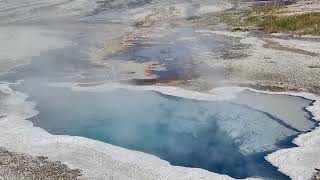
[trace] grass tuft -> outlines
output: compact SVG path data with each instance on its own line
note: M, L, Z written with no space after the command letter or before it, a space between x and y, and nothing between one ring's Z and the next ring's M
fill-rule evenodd
M284 6L260 6L244 12L227 13L220 16L216 20L210 22L218 22L227 24L235 29L249 29L256 28L264 30L271 33L276 32L288 32L302 35L307 34L320 35L320 12L293 13L288 11Z
M247 24L254 24L259 27L260 27L264 30L270 32L294 32L300 34L311 34L320 35L320 12L309 12L311 13L307 13L292 15L286 15L260 14L256 16L248 16L246 19Z

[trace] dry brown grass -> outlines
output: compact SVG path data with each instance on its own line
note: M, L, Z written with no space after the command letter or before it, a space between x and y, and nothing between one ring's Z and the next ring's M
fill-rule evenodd
M211 22L218 23L225 23L232 27L236 30L251 29L256 28L264 30L268 32L280 32L300 34L307 34L320 35L320 12L309 12L296 14L294 13L285 14L289 12L287 12L285 6L262 6L243 12L232 12L226 13L215 18L212 19L216 20Z

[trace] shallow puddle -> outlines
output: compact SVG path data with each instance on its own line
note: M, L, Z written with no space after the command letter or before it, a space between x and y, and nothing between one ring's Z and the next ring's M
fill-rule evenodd
M174 31L158 38L152 38L136 37L131 43L135 45L121 52L119 52L112 55L111 59L136 61L137 62L157 62L165 67L166 71L154 71L160 80L168 79L180 80L178 79L187 80L202 77L208 77L212 78L216 81L225 79L223 66L218 69L214 69L203 62L207 61L215 61L220 58L225 56L230 51L236 51L241 52L245 45L238 43L239 39L202 31L198 31L190 27L178 27L180 28L166 27L172 31ZM244 54L238 53L238 57Z

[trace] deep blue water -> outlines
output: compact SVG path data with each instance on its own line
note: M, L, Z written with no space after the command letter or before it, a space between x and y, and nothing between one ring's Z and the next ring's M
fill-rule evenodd
M151 91L139 91L117 90L101 93L79 92L72 92L65 88L56 88L23 84L15 88L30 95L30 100L37 102L37 108L39 115L31 119L34 124L54 134L83 136L130 149L153 154L175 165L202 168L210 171L229 175L236 178L261 177L268 179L289 179L280 173L263 158L266 154L281 148L293 146L290 142L299 132L272 115L243 105L229 102L208 102L192 100L162 95Z

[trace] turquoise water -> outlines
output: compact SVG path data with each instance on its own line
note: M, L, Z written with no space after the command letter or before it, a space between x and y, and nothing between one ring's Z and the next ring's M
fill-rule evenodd
M163 95L159 93L150 91L140 91L118 90L100 93L80 92L72 92L65 88L55 88L28 86L24 84L16 88L29 94L31 100L37 102L37 108L39 115L31 119L34 124L54 134L83 136L130 149L144 152L158 156L174 165L203 168L210 171L229 175L236 178L261 177L268 179L289 179L280 173L264 159L265 155L280 148L291 147L291 139L300 133L298 129L269 113L233 102L208 102L192 100ZM299 98L299 103L307 105L310 101ZM313 122L305 118L305 126L312 126ZM299 109L302 113L308 114Z

